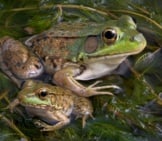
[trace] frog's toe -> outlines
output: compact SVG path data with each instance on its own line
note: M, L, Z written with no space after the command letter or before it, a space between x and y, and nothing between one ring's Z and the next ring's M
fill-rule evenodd
M119 91L122 90L119 86L115 85L111 85L97 86L95 86L103 81L97 81L91 85L88 87L87 87L85 91L87 92L85 92L87 97L95 95L115 95L113 93L107 90L108 89L114 89Z
M46 130L48 125L40 120L36 120L35 122L34 120L34 125L42 131Z

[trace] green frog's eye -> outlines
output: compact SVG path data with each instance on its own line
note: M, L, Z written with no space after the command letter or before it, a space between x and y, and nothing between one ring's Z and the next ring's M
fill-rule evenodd
M110 44L114 43L116 41L117 37L117 33L115 29L108 28L108 30L107 28L104 32L103 30L102 37L105 43L109 45Z

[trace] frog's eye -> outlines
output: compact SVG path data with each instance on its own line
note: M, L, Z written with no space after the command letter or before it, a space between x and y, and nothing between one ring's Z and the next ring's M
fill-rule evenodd
M45 98L48 94L49 93L45 90L41 90L37 93L39 98L41 99L45 99Z
M110 29L106 29L104 32L103 30L102 37L105 43L106 41L106 44L111 44L115 42L117 38L117 34L116 30L109 28Z

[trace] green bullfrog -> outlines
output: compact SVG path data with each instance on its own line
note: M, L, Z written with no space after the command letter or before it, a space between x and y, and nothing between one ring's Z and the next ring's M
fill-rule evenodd
M22 89L19 93L17 98L9 105L9 108L13 111L14 107L20 104L20 105L24 106L29 116L34 117L39 119L41 120L36 120L35 123L40 129L41 127L41 131L50 131L57 130L70 123L70 119L72 115L77 117L75 118L82 118L82 127L84 127L86 123L86 119L89 117L93 118L92 114L93 110L92 104L88 98L78 96L74 94L70 91L57 86L55 86L39 81L27 80L24 84Z
M125 15L116 20L110 20L106 22L102 23L67 23L62 22L54 26L50 29L39 34L31 37L25 41L25 45L28 46L33 53L36 54L43 64L46 73L50 74L52 77L52 82L61 87L66 88L81 96L89 97L89 96L101 94L108 94L112 95L112 93L105 89L114 88L120 88L115 85L96 86L100 82L98 81L91 85L86 87L77 81L84 81L101 78L103 76L112 74L119 66L128 56L140 53L144 49L146 45L146 41L143 35L136 30L136 24L130 16ZM33 71L32 69L29 70Z

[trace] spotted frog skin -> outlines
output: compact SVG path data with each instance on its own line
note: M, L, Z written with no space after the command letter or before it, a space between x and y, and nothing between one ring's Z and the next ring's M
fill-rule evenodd
M38 57L37 57L30 51L20 42L10 37L7 37L7 36L0 39L0 66L1 70L5 73L19 86L21 80L33 78L41 75L44 69L43 66ZM20 79L17 79L18 78Z
M103 76L112 74L118 67L128 56L136 54L140 52L144 49L146 45L146 41L143 35L136 30L136 25L130 16L123 15L117 20L110 20L104 23L61 23L42 33L35 35L28 39L25 43L30 49L35 54L36 54L43 64L46 73L50 74L52 77L52 82L61 87L66 88L74 92L78 95L88 97L93 95L104 94L108 94L113 95L106 89L113 88L119 88L114 85L96 86L97 82L87 87L81 84L78 80L86 81L89 80L101 78ZM25 73L25 70L19 70ZM9 64L14 68L13 64ZM2 48L6 45L2 45L1 44ZM30 68L31 72L34 70ZM14 69L12 70L9 71L14 71Z
M70 122L70 117L73 115L77 117L77 118L81 117L82 119L82 126L84 127L86 123L86 120L89 116L93 118L92 114L93 110L93 108L91 103L88 98L78 96L74 94L70 91L57 86L52 86L52 85L41 82L36 81L28 80L23 86L22 90L19 93L17 99L14 100L9 106L12 111L14 109L13 108L19 104L25 107L26 110L28 114L32 117L36 117L40 119L34 123L39 127L41 128L41 131L51 131L59 129L66 125Z

